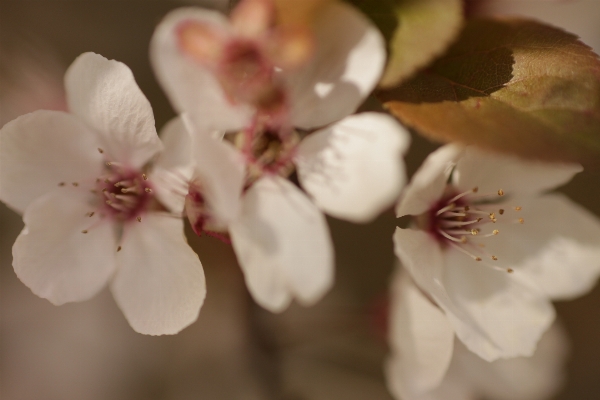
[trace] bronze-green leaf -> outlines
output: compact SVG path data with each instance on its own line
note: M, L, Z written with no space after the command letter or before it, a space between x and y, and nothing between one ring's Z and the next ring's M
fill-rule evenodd
M477 19L468 23L457 41L442 58L407 82L393 89L377 93L387 108L402 121L428 137L440 141L456 141L537 159L600 164L600 61L597 55L574 35L538 22L520 19Z
M387 66L380 84L384 87L390 87L399 83L430 62L444 51L456 37L459 33L463 23L463 0L350 0L364 12L368 14L382 31L388 42L389 57Z

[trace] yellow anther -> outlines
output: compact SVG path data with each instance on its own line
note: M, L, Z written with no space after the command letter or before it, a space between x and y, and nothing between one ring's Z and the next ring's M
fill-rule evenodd
M502 215L504 214L505 210L503 209L499 209L499 214Z
M499 230L493 230L493 235L498 235L499 234Z
M513 273L514 271L514 270L510 268L508 269L507 270L508 273Z
M492 260L497 261L498 259L496 256L492 255L491 258Z
M521 211L522 209L522 207L521 206L517 206L513 208L516 210L514 211Z
M142 176L143 180L147 180L148 179L146 174L142 174Z
M139 216L136 218L138 222L141 222L142 220L143 219Z
M120 246L118 246L117 251L117 252L121 251L122 247Z
M474 187L472 190L473 193L477 193L478 191L478 187Z
M150 193L153 191L149 188L145 188L145 192Z
M83 230L81 231L83 234L87 234L88 232L88 230Z
M76 182L74 182L71 184L75 187L78 187L80 185Z
M463 235L460 239L460 242L464 244L465 243L467 243L467 238L464 236Z
M497 193L499 196L504 196L504 191L501 189L499 189Z
M61 182L57 185L61 187L65 186L65 182Z
M481 261L483 260L479 257L477 257L476 256L475 261Z
M523 218L519 218L518 221L520 224L524 224L524 219Z
M475 236L476 235L480 232L476 229L473 229L469 232L471 232L471 235Z
M99 148L97 149L100 154L103 154L104 152L105 151L101 148Z

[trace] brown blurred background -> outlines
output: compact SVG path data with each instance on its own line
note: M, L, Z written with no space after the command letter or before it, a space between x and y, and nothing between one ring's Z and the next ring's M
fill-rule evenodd
M281 315L271 315L251 302L231 248L213 238L189 236L204 265L209 292L198 321L174 337L151 337L139 335L130 328L107 290L88 302L55 307L34 295L16 277L11 266L11 246L23 225L19 216L0 204L0 396L1 400L106 400L269 399L308 400L345 399L390 399L383 382L382 363L387 351L384 338L387 282L393 266L392 233L397 223L391 210L369 225L356 225L329 219L338 257L336 288L317 306L307 309L295 306ZM175 115L153 76L148 60L148 44L155 26L170 8L196 3L226 10L231 6L227 0L170 1L162 0L0 0L0 126L16 116L39 108L63 109L62 75L67 66L82 52L93 51L128 65L153 106L158 129ZM568 384L556 399L585 400L600 399L600 288L576 301L556 305L572 341L572 354L568 367ZM537 16L581 34L587 43L600 50L600 0L559 2L498 0L486 3L480 12L522 13ZM600 171L585 171L563 189L570 197L600 216ZM434 146L416 136L407 161L410 174Z

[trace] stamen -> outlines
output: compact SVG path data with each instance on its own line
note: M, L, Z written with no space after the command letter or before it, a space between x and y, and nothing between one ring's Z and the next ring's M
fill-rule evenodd
M80 185L76 182L74 182L71 184L75 187L78 187Z
M521 211L522 209L522 207L521 206L517 206L513 208L516 210L514 211Z
M520 224L524 224L524 218L519 218L518 221Z
M138 222L141 222L142 220L143 219L139 216L136 218Z
M497 193L498 195L499 196L504 196L504 191L501 189L499 189Z
M99 148L97 149L100 154L103 154L104 152L105 151L101 148Z
M491 258L492 260L497 261L498 259L496 256L492 255Z
M449 243L451 246L463 253L467 255L476 261L481 261L481 258L473 254L459 246L454 243Z
M137 186L130 186L132 187L122 188L121 191L123 193L129 193L140 194L140 188Z
M456 208L456 204L452 203L448 205L437 211L436 216L438 216L445 212L449 211L455 208Z
M451 203L463 197L472 193L477 193L478 191L478 187L475 187L475 188L457 195L453 198L448 201Z
M489 237L494 236L499 234L499 230L493 230L492 233L481 236L484 237Z
M96 212L90 212L85 215L88 217L93 217L95 213Z
M142 174L142 177L145 182L147 179L148 179L146 174Z
M88 230L82 230L81 233L86 234L88 233Z
M61 182L57 185L60 187L61 187L65 186L65 182Z
M499 209L499 214L502 215L504 214L505 210L503 209Z
M118 245L117 252L120 252L122 248L123 247L119 246Z
M123 180L125 181L120 181L114 184L115 187L127 187L133 184L134 183L130 180Z
M480 222L483 218L478 218L474 220L464 221L460 221L442 220L441 222L444 227L456 227L468 225Z
M452 217L464 217L468 215L464 213L453 212L451 211L447 211L444 213L446 218L447 217L449 216ZM486 214L487 216L487 213Z
M145 188L145 192L147 193L151 193L152 191L152 189L150 188Z
M451 236L444 231L440 229L436 230L443 236L448 239L454 242L463 243L463 238L466 239L464 237L460 239L454 238L456 237Z

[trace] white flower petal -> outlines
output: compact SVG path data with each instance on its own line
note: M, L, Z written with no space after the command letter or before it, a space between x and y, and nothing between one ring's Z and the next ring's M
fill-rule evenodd
M513 156L489 152L471 146L466 149L464 154L457 163L455 172L453 176L453 182L459 189L465 191L478 186L479 193L494 193L501 189L508 195L524 195L537 193L557 187L569 181L577 173L582 172L582 167L578 164L550 163L533 160L525 160Z
M36 112L22 116L6 124L0 131L0 199L18 212L23 212L32 201L44 194L56 189L58 185L63 182L67 184L91 182L99 175L103 167L102 158L97 149L99 142L93 132L71 115L55 111L36 111Z
M554 319L554 309L539 288L531 283L527 277L517 271L511 274L494 270L453 249L441 250L436 241L425 232L398 228L394 236L395 250L396 254L415 280L419 287L427 292L445 312L453 326L457 335L469 349L488 361L503 357L531 356L541 335Z
M227 31L231 29L227 20L223 14L213 11L197 8L180 8L169 13L158 26L153 36L150 48L151 61L157 78L171 101L176 111L189 113L196 128L205 128L219 130L235 130L240 129L248 123L252 114L252 109L246 105L234 105L226 97L220 83L212 72L182 52L179 45L177 35L178 27L187 22L192 22L209 25L221 30Z
M456 364L465 385L469 385L481 397L499 400L543 400L552 397L564 382L564 365L568 351L568 344L566 336L562 329L555 323L542 337L535 353L532 357L520 357L504 360L498 360L491 363L486 362L457 342L455 349Z
M117 255L118 270L111 284L111 289L117 303L134 330L140 333L152 335L175 334L195 321L198 315L206 294L206 286L202 266L197 256L187 243L183 231L183 220L159 214L147 214L140 223L134 222L125 227L121 250Z
M281 72L289 88L293 125L306 129L323 126L338 120L354 112L377 84L384 66L386 55L384 39L378 29L361 13L352 6L336 1L323 6L314 22L316 53L311 61L297 69Z
M150 104L136 83L131 70L123 63L107 59L95 53L84 53L77 58L68 69L65 78L65 83L69 110L92 128L103 138L106 155L114 159L109 161L127 162L135 167L140 167L161 149L162 145L156 133L154 117Z
M499 226L500 233L489 242L488 250L494 252L505 265L531 277L536 284L541 287L548 296L555 300L565 300L580 296L591 290L600 275L600 221L597 217L561 194L549 194L533 199L513 199L523 209L515 213L508 207L504 215L514 219L520 217L524 219L524 224L508 224Z
M192 144L192 139L181 117L175 117L162 128L160 136L164 146L164 150L159 156L156 162L150 178L153 186L154 191L160 202L170 210L176 213L182 213L184 208L185 196L187 193L187 184L191 178L193 173Z
M499 358L508 358L532 355L541 336L553 322L555 315L553 307L543 292L526 276L517 271L511 274L488 267L453 249L446 249L443 285L449 297L449 302L437 302L444 310L455 328L456 334L467 347L489 362Z
M216 140L204 131L200 131L189 123L186 123L188 130L192 133L194 170L192 176L192 181L199 183L204 198L207 204L212 217L211 224L214 228L220 228L225 229L230 222L235 219L240 211L240 200L245 179L245 163L240 153L227 142Z
M317 206L332 216L356 222L368 222L392 204L397 197L405 182L405 172L402 157L410 142L410 136L398 122L388 115L380 113L364 113L348 117L337 123L310 135L300 143L296 160L300 182L303 187L314 199Z
M406 215L418 215L424 213L435 203L440 199L445 189L449 177L456 162L464 150L464 147L457 145L445 145L429 155L412 178L410 183L406 187L396 208L396 213L398 217Z
M48 300L57 305L69 302L86 300L98 293L105 285L116 268L115 257L117 249L115 233L112 223L99 220L99 216L90 219L86 214L94 209L88 203L90 193L81 188L72 188L66 187L56 189L32 202L24 213L25 227L15 242L13 249L13 266L18 277L37 295ZM87 230L86 234L81 232Z
M389 341L392 353L386 365L386 373L387 383L390 390L397 398L409 398L421 395L437 387L443 379L450 364L453 352L454 336L454 330L443 312L428 299L423 294L413 282L407 273L398 271L393 279L391 304Z
M230 226L232 242L251 294L260 305L274 312L283 311L293 296L307 306L319 300L332 285L334 272L333 248L325 218L302 192L285 179L278 177L267 177L259 180L249 189L244 198L240 218Z

